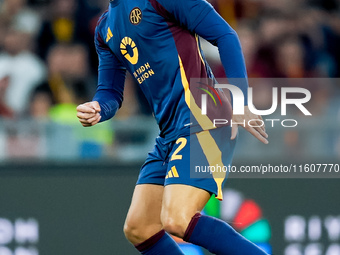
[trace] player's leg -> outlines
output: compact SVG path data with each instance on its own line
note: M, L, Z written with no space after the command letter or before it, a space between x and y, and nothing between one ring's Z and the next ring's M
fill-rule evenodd
M156 138L156 144L153 151L150 152L146 161L142 167L132 199L124 227L124 232L128 240L139 250L141 254L150 255L162 254L167 255L183 255L183 254L176 242L162 228L160 217L165 178L167 167L166 161L168 150L168 146L162 143L162 138Z
M163 193L164 187L160 185L146 184L136 185L132 200L124 226L124 232L126 237L136 248L142 254L149 255L147 254L182 255L183 254L176 242L162 229L162 225L160 217Z
M201 132L197 134L193 134L189 137L180 138L176 143L172 151L175 156L171 155L168 167L168 172L165 184L161 217L162 223L165 230L172 234L182 238L186 241L202 246L215 254L226 255L265 255L263 251L240 235L230 226L226 223L216 218L201 215L200 212L209 199L211 194L215 194L217 198L222 199L222 187L226 176L224 172L211 173L195 173L195 166L228 166L231 162L235 145L235 141L230 141L231 131L229 127L214 130Z
M146 240L161 230L162 230L162 224L160 218L161 209L164 186L160 185L145 184L141 185L136 185L132 198L131 204L125 221L124 228L124 232L127 239L134 245L139 244Z
M161 217L164 229L168 232L181 238L188 242L204 247L214 254L223 255L266 255L266 253L238 233L229 225L223 221L209 216L201 215L200 212L211 196L208 192L198 188L185 185L167 185L164 190L163 203Z

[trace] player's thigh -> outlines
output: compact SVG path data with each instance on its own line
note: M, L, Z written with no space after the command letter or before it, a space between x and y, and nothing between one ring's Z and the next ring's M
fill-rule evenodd
M153 150L148 153L148 156L145 162L141 168L135 189L133 195L129 211L127 216L126 223L127 225L138 226L145 226L157 224L160 224L160 212L161 208L165 177L167 169L167 165L165 163L167 146L162 142L162 138L158 137L155 144Z
M164 187L165 186L160 185L148 184L142 184L140 185L136 185L132 198L131 204L125 221L124 231L128 239L132 242L137 244L143 241L152 236L156 233L162 229L162 225L160 217Z
M166 159L169 145L164 142L164 138L158 137L157 136L153 150L148 153L148 156L145 162L141 168L133 196L130 208L125 222L124 229L125 234L128 240L134 244L139 243L147 239L162 229L160 217L165 176L167 171Z

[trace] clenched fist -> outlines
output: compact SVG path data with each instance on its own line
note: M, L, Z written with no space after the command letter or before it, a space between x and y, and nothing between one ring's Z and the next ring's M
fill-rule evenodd
M79 120L84 127L94 126L95 125L99 122L101 118L100 113L101 109L99 103L96 101L91 101L93 102L89 102L79 105L77 108L77 116L79 119Z

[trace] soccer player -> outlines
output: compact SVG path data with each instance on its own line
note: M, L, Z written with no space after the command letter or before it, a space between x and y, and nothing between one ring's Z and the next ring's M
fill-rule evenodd
M190 178L190 164L201 165L231 165L237 134L238 126L229 122L216 128L211 121L216 117L231 120L235 123L251 120L261 124L261 117L251 113L245 104L245 114L240 116L232 116L231 106L223 91L215 89L208 84L206 91L217 95L223 107L217 112L212 103L207 102L207 114L201 114L201 90L193 88L189 78L213 79L212 73L200 49L198 38L199 35L218 47L222 63L229 81L240 88L247 97L247 76L243 57L239 41L235 32L216 12L211 5L204 0L111 0L107 11L99 19L95 34L95 43L99 59L99 74L97 90L92 102L88 102L77 106L77 116L84 127L88 127L112 118L122 104L125 74L127 69L139 84L151 106L160 129L154 148L149 154L140 172L124 227L125 236L141 254L184 254L169 234L182 238L186 241L203 247L216 254L239 255L243 254L256 255L266 253L241 236L226 223L220 220L199 214L213 193L221 201L225 175L212 174L212 178ZM262 142L267 143L267 135L263 126L257 127L245 126L247 130Z

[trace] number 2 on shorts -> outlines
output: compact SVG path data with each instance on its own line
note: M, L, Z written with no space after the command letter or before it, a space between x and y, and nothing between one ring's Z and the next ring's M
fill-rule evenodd
M182 159L182 155L178 155L179 152L184 148L187 143L187 139L182 137L182 138L177 139L176 144L177 144L181 143L180 144L176 150L174 152L171 157L170 161L175 160L180 160Z

